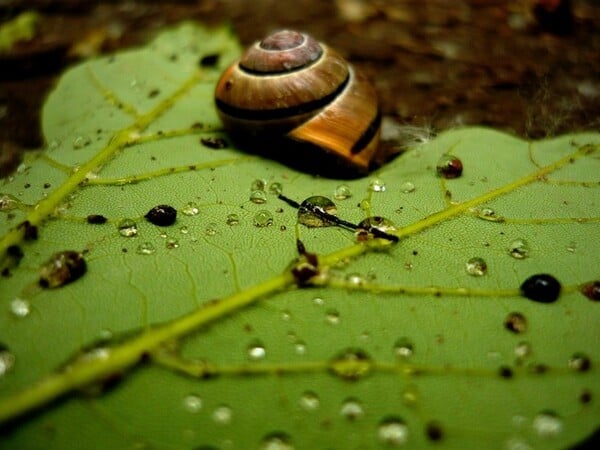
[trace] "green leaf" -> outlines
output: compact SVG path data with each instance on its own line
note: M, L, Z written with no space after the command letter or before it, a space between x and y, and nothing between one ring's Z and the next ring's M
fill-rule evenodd
M600 134L591 132L532 143L485 128L454 129L414 147L368 178L346 181L317 178L230 147L217 150L201 145L201 138L223 137L211 98L219 74L240 51L229 31L186 24L165 32L145 48L91 61L67 71L43 107L43 129L49 146L33 156L1 188L0 249L4 255L0 314L0 420L3 424L2 448L269 448L316 448L349 449L438 446L444 448L563 448L587 438L599 426L600 305L581 293L587 283L598 282ZM297 223L297 211L277 197L278 182L286 196L299 202L316 195L331 197L344 184L352 196L335 200L340 219L357 223L369 216L383 216L394 223L399 242L373 237L358 241L352 231L336 226L309 228ZM84 258L87 271L78 279L49 274L58 287L40 287L40 269L58 253L67 251L71 259ZM545 273L556 277L562 286L558 301L543 304L525 298L518 287L530 276ZM158 227L143 218L156 205L171 205L179 212L174 226ZM447 180L436 175L436 164L447 153L462 160L463 176ZM483 258L488 270L481 269L483 276L468 275L465 264L473 258ZM266 203L251 202L252 190L264 183ZM219 54L215 67L198 64L202 57ZM257 226L263 210L273 217L271 226ZM296 238L303 241L307 254L298 256ZM124 218L136 223L135 234Z

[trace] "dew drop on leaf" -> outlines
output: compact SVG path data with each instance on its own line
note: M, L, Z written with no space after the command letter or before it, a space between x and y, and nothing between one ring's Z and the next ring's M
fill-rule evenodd
M90 145L92 141L90 137L81 135L76 137L75 138L72 145L73 149L77 150L81 149Z
M154 245L150 242L144 242L139 245L136 250L136 253L142 255L150 255L155 253L156 249Z
M263 191L265 190L267 185L267 181L263 179L256 179L252 181L250 188L251 191Z
M403 183L402 183L400 187L400 191L405 194L412 193L414 192L416 188L413 182L407 181Z
M329 198L322 196L313 196L304 200L298 209L298 222L308 227L323 227L335 225L335 224L318 213L324 213L335 216L337 213L337 208L334 202Z
M557 300L560 294L561 286L558 280L550 274L537 274L526 279L520 287L521 292L523 296L531 300L543 303L551 303Z
M444 178L449 179L457 178L461 176L463 169L463 165L461 160L455 156L447 154L441 156L436 165L436 170L438 175Z
M350 348L341 353L329 363L329 366L331 373L347 381L356 381L365 377L372 371L372 360L364 350Z
M381 179L377 178L370 180L368 187L370 191L375 192L385 192L386 190L386 186L385 182Z
M384 217L378 216L373 216L363 219L358 225L355 234L356 237L359 242L365 241L373 237L374 230L378 230L385 233L392 233L397 230L395 224L390 220Z
M359 287L363 286L366 282L366 280L361 274L357 273L350 273L345 276L345 280L349 287Z
M255 226L261 228L271 226L273 223L273 217L271 213L269 211L265 210L259 210L255 215L253 219L254 223Z
M26 317L30 314L31 310L31 306L29 301L17 297L12 300L10 304L10 311L12 315L18 318L22 318Z
M377 435L380 442L389 447L399 447L407 443L409 435L409 430L403 419L393 416L395 417L387 417L380 422L377 429Z
M506 329L514 333L519 334L524 333L527 329L527 319L522 313L518 312L511 312L506 316L504 323Z
M182 214L186 215L187 216L195 216L199 214L199 208L197 203L195 202L188 202L183 206L181 210Z
M203 403L201 397L196 394L190 394L183 398L183 406L185 410L191 413L198 413L202 409Z
M523 259L529 257L529 245L525 240L521 239L516 239L510 243L508 251L511 256L516 259Z
M312 300L314 305L321 306L324 304L324 299L320 297L314 297Z
M412 341L407 337L400 337L395 343L393 348L395 356L401 359L406 359L410 358L413 354L414 350L414 345Z
M283 189L283 187L281 183L277 182L271 182L268 189L270 194L278 195L282 193Z
M119 221L117 225L118 230L120 235L124 237L133 237L137 236L138 231L136 222L131 219L126 218Z
M266 355L266 349L262 343L258 341L253 341L247 348L247 355L250 360L255 361L264 359Z
M341 184L336 187L334 191L334 198L337 200L344 200L349 198L353 195L349 186L345 184Z
M340 315L338 311L334 309L331 309L326 312L325 320L326 322L327 323L331 325L336 325L340 323Z
M414 406L418 403L419 397L419 392L416 385L412 384L408 384L402 391L402 400L405 405L410 406Z
M212 222L207 224L205 230L205 234L208 236L215 236L217 233L217 224Z
M267 199L267 196L265 191L261 190L254 190L253 192L252 190L249 199L252 203L258 204L262 204L266 203Z
M557 416L555 412L549 411L541 412L534 417L532 425L534 430L539 437L544 438L551 438L555 437L561 433L563 428L563 423L561 418Z
M364 410L362 404L358 399L353 397L349 397L343 401L340 409L340 413L345 419L350 420L355 420L361 418L364 414Z
M149 210L145 216L146 219L151 223L158 226L169 226L175 223L177 214L177 211L172 206L166 205L157 205Z
M568 361L568 367L572 370L578 372L585 372L591 370L592 364L590 357L585 354L581 352L575 352Z
M514 354L517 359L518 362L521 362L529 356L531 355L531 345L529 342L525 341L520 341L514 348Z
M291 438L287 433L281 432L273 432L264 437L261 442L260 450L295 450Z
M69 250L53 254L47 262L41 267L40 272L39 285L44 288L58 288L77 280L84 275L87 269L86 263L81 253Z
M180 246L178 239L172 238L168 238L165 244L165 245L167 249L175 249L179 248L179 244Z
M320 399L318 395L313 391L305 391L301 396L299 402L300 406L307 411L313 411L317 410L320 406Z
M478 277L485 275L487 272L487 264L483 258L477 257L473 257L466 262L465 267L467 274Z
M0 377L5 375L13 369L15 361L15 357L13 353L4 344L0 343Z
M183 234L187 234L189 233L189 229L186 225L180 227L180 233Z
M233 411L229 406L225 405L220 405L212 412L212 417L215 423L222 425L227 425L231 423L233 416Z
M297 355L302 355L306 354L307 348L306 344L304 341L300 340L294 344L294 350Z
M585 284L581 287L581 292L589 299L593 301L600 301L600 281L596 280Z
M230 213L232 214L228 214L226 218L226 224L230 226L234 226L239 224L240 220L240 219L239 215L235 213Z

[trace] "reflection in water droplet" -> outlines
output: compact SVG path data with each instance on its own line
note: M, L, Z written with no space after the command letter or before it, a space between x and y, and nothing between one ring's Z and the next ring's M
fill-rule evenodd
M199 412L202 408L203 403L201 397L195 394L190 394L183 399L183 403L185 410L191 413L195 413Z
M303 201L298 209L298 222L308 227L322 227L335 225L333 223L319 215L320 211L332 215L337 215L337 208L334 202L327 197L319 196L314 196L308 198Z
M594 280L583 285L580 290L582 294L586 296L589 300L596 301L600 301L600 281Z
M249 198L251 202L255 203L256 204L262 204L266 203L267 199L267 196L265 191L261 190L256 190L252 191Z
M89 136L77 136L73 141L73 149L77 149L75 150L81 149L91 144L92 140Z
M247 348L247 354L249 359L254 361L264 359L266 355L266 350L263 344L258 341L253 341Z
M305 391L302 395L300 399L299 403L302 408L307 411L313 411L319 408L320 404L320 400L316 393L312 391Z
M461 160L455 156L447 154L443 154L439 159L436 165L437 174L444 178L449 179L460 177L462 173L463 169L463 165Z
M291 438L287 433L281 432L273 432L264 437L261 442L260 450L294 450L294 447L292 443Z
M585 372L591 369L592 363L590 357L585 354L581 352L575 352L568 361L568 366L571 370L579 372Z
M235 213L232 213L227 215L226 222L227 225L232 226L238 225L240 221L240 219L239 215Z
M396 226L392 221L384 217L378 216L372 216L364 219L358 224L356 230L355 235L358 241L365 241L372 237L375 229L387 233L392 233L397 230Z
M17 297L12 300L10 304L10 311L15 317L22 318L26 317L30 314L31 310L31 306L29 301L22 299Z
M208 236L213 236L217 234L217 227L218 227L216 223L215 223L212 222L207 224L205 230L205 234Z
M277 182L272 182L269 186L269 193L276 195L278 195L282 193L283 189L283 187L281 183Z
M359 208L364 211L368 213L370 211L371 207L371 202L367 199L362 199L359 203Z
M13 368L15 361L15 356L4 344L0 343L0 378L6 374Z
M345 418L349 420L354 420L358 419L364 415L364 410L362 405L360 401L353 397L351 397L344 400L340 410L340 414Z
M352 195L349 185L343 184L342 185L338 185L335 189L334 194L334 198L337 200L344 200L350 198Z
M137 254L146 255L150 255L155 253L156 249L154 245L150 242L144 242L138 246L136 252Z
M195 216L199 214L199 208L196 202L189 202L181 208L181 213L187 216Z
M118 230L120 235L124 237L136 237L138 233L137 224L131 219L126 218L119 221L117 225Z
M379 441L384 444L391 447L398 447L407 443L409 431L403 420L397 417L388 417L379 424L377 431Z
M326 313L325 319L327 323L332 325L336 325L340 323L340 316L338 311L334 309L330 309Z
M465 267L466 272L470 275L475 276L484 276L487 272L487 264L483 258L477 257L473 257L466 262Z
M252 181L250 188L251 191L264 191L266 187L267 183L267 181L263 179L256 179Z
M376 179L371 180L368 187L370 191L375 192L383 192L387 189L386 188L385 182L381 179L376 178Z
M408 182L404 182L400 187L401 192L404 193L411 193L415 191L415 186L413 182L407 181Z
M225 405L221 405L213 411L212 416L213 420L218 424L222 425L226 425L231 423L233 414L232 410L229 406Z
M269 211L265 210L261 210L256 213L253 219L254 221L254 225L257 227L267 227L272 225L273 223L273 217L271 213Z
M533 421L532 425L534 430L539 437L544 438L551 438L556 436L562 432L563 426L562 420L552 411L545 411L536 415Z
M521 239L516 239L510 243L508 251L511 256L516 259L526 259L529 255L529 248L528 244L525 240Z
M167 249L175 249L179 248L179 242L178 240L173 238L169 238L168 240L167 238L166 245L165 243Z
M406 359L412 356L414 351L414 345L412 341L407 337L401 337L395 342L394 347L394 352L397 357L402 359Z

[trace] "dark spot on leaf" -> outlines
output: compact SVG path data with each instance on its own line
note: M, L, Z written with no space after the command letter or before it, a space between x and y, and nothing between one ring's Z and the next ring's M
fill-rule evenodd
M428 423L427 422L425 431L428 438L432 441L440 441L443 437L443 430L441 426L442 425L435 421L432 421Z
M536 363L538 364L533 364L528 367L530 373L537 374L541 375L547 373L549 369L548 366L542 363Z
M507 379L509 379L513 377L513 371L510 367L506 366L501 366L498 372L501 377Z
M48 182L46 182L45 184L44 182L43 188L46 189L50 188L51 186L52 185Z
M204 56L200 59L199 63L201 67L212 67L216 65L218 62L220 57L221 56L217 53L213 54L209 54Z
M600 301L600 281L597 280L587 283L581 287L581 291L583 295L584 295L589 299L593 301Z
M157 97L160 93L160 90L158 89L153 89L148 92L148 98L153 98Z
M191 129L193 130L197 130L202 129L204 128L204 124L199 122L195 122L191 125Z
M6 177L15 171L22 161L23 153L17 145L10 141L3 140L0 144L0 178Z
M18 225L17 228L22 229L23 229L23 239L26 241L33 241L38 239L38 227L34 225L33 225L27 220Z
M524 297L537 302L546 303L551 303L557 300L560 294L561 286L557 279L551 275L547 274L537 274L526 279L520 287L521 292Z
M527 321L526 317L522 314L518 312L509 313L504 322L505 328L514 333L520 334L525 332L527 329Z
M590 390L586 389L584 389L581 393L579 397L579 401L583 404L587 404L591 402L592 398L592 394Z
M39 285L44 288L54 288L61 287L78 279L85 274L87 268L86 263L81 253L72 250L56 253L41 267L40 274Z
M225 148L229 145L225 139L217 137L204 137L206 138L201 138L200 141L204 146L213 149L220 149Z
M169 226L173 224L176 220L177 212L172 206L166 205L157 205L148 211L148 212L144 217L151 223L158 226Z
M99 214L90 214L92 215L88 215L86 219L89 224L102 224L106 223L108 219L104 216Z
M461 176L463 171L463 166L462 161L458 158L454 156L450 155L443 155L438 162L436 166L436 170L438 175L444 178L449 179L457 178ZM451 197L451 193L447 192L446 196Z
M575 371L580 372L585 372L591 370L592 364L590 357L585 354L581 352L575 352L569 360L568 364L569 368Z

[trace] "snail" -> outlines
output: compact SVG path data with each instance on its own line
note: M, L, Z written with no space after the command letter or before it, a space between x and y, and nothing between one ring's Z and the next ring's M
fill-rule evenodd
M333 49L298 31L283 30L276 32L253 44L240 59L227 68L218 81L215 92L215 102L219 116L227 132L240 144L296 167L322 175L345 177L365 174L377 164L380 153L379 139L381 120L375 89L366 78L348 63Z

